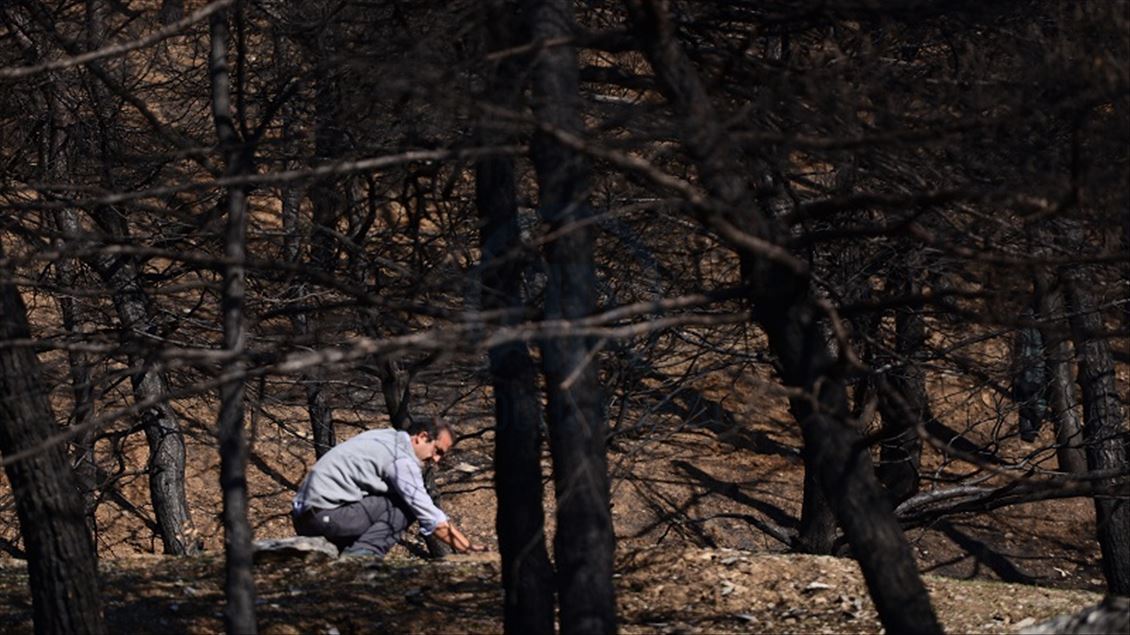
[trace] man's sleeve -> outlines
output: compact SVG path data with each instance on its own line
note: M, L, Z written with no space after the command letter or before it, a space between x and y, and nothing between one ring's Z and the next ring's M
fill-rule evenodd
M446 514L436 506L427 492L419 466L413 457L403 457L393 462L393 471L389 479L390 485L401 497L415 514L420 526L420 532L423 536L432 534L437 526L448 521Z

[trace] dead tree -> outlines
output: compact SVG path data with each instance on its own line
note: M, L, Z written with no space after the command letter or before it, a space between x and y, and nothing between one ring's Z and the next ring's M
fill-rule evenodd
M183 434L177 415L165 398L169 393L169 383L165 371L153 367L145 354L142 344L146 335L156 331L157 327L148 293L142 281L142 262L132 254L89 261L113 291L113 301L120 324L126 356L133 371L130 377L135 402L152 404L138 414L149 446L149 481L150 495L166 554L185 555L198 552L200 548L189 510L185 488L185 447ZM96 212L96 219L117 239L130 240L125 219L112 210L101 209Z
M226 631L232 634L252 634L256 632L254 580L252 574L251 530L248 519L248 496L246 474L248 448L244 433L244 373L248 364L242 357L245 345L244 315L247 208L247 192L245 187L237 185L226 189L225 203L227 218L224 246L225 260L221 301L224 351L230 356L222 371L229 376L220 389L220 409L217 426L221 460L220 481L222 490L226 564L226 604L224 614ZM235 176L253 172L251 146L239 137L232 114L231 85L228 57L228 11L221 11L211 15L209 63L212 95L212 112L220 148L223 153L227 176ZM242 18L237 10L235 18L237 22Z
M547 418L553 463L558 520L554 546L562 633L613 633L616 629L616 611L612 581L614 540L610 511L606 451L607 424L592 342L583 337L561 335L540 341L547 394ZM596 308L596 282L591 231L583 222L592 214L588 204L591 171L585 155L560 143L550 131L561 131L576 135L582 128L575 47L567 44L539 49L534 60L532 78L533 112L542 129L535 135L530 148L538 179L538 209L548 232L555 236L544 247L548 276L545 293L545 319L566 320L588 317ZM575 27L572 2L567 0L533 0L526 5L530 38L536 42L572 37Z
M1089 294L1079 271L1066 271L1061 275L1068 307L1078 366L1078 382L1081 389L1083 409L1083 433L1088 469L1094 471L1126 471L1128 467L1126 440L1128 435L1127 426L1118 392L1110 346L1103 332L1102 316ZM1095 495L1097 535L1102 555L1102 565L1109 592L1120 595L1130 595L1130 485L1124 477L1107 481L1114 495Z
M1047 372L1048 415L1052 422L1055 431L1057 459L1059 470L1080 475L1088 470L1083 439L1082 425L1076 412L1078 400L1071 364L1074 357L1068 335L1068 328L1061 289L1048 276L1040 275L1037 279L1037 288L1040 328L1045 345L1044 355Z
M933 418L926 389L924 363L926 340L925 322L920 308L904 307L896 310L894 354L888 361L890 367L882 370L877 377L879 410L882 418L879 463L876 468L877 476L886 488L894 506L917 493L919 486L919 473L922 445L918 430ZM896 294L906 296L916 295L920 290L916 280L918 270L912 257L906 257L900 268L889 276L889 284Z
M508 633L552 634L554 630L554 571L546 548L541 465L541 404L537 392L535 366L525 342L515 341L491 347L489 356L495 406L495 486L498 502L496 524L498 534L504 595L504 630ZM481 307L484 312L505 311L501 325L514 325L523 318L522 275L527 260L520 237L514 161L509 157L493 157L480 160L476 167L476 202L481 220ZM486 4L484 28L488 50L502 50L521 42L517 3L502 0ZM488 83L484 99L507 109L517 105L520 87L511 80L520 73L518 60L510 57L488 71ZM479 135L484 143L503 142L502 135L489 129L485 121Z
M26 552L36 633L106 633L100 605L94 547L85 523L83 504L62 443L47 444L56 431L47 392L42 384L39 361L29 343L31 337L25 305L14 285L4 280L0 285L0 452L4 457L5 472L12 486Z
M695 206L700 219L733 245L741 258L743 282L748 286L754 318L766 332L771 350L777 356L784 384L802 389L808 396L792 399L792 410L801 426L808 466L817 467L820 484L858 559L881 620L888 631L904 633L941 633L940 629L908 544L872 468L870 455L858 432L848 422L849 408L842 366L834 357L825 338L824 312L810 292L804 266L779 247L781 232L761 210L754 209L755 198L748 188L737 150L727 137L701 79L677 40L664 3L643 0L626 0L633 28L664 95L682 121L682 145L696 166L700 180L712 199Z
M154 404L140 412L139 417L149 448L149 484L150 494L165 553L179 556L199 553L201 546L189 510L185 488L185 442L179 419L170 404L162 399L169 393L169 383L165 371L153 367L147 359L145 339L159 329L148 290L143 280L145 261L133 255L92 259L88 262L112 289L114 306L119 320L129 364L134 371L130 377L135 401ZM115 240L131 241L128 217L103 205L93 209L94 221ZM90 2L88 8L87 24L88 40L102 37L105 17L109 9L105 2ZM100 128L103 167L101 171L103 184L110 192L116 189L107 167L112 160L107 154L110 131L103 124ZM101 84L96 83L91 91L93 106L100 122L110 121L107 109L112 108Z

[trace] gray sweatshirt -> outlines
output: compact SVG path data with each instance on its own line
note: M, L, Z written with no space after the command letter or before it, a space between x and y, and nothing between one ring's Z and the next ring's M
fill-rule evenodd
M409 435L405 432L392 429L377 429L364 432L332 448L315 463L299 488L292 505L296 514L312 509L318 510L331 509L359 501L365 496L383 494L392 491L399 495L413 511L420 525L421 534L430 535L438 525L447 521L447 517L434 503L428 494L422 477L421 464L414 452Z

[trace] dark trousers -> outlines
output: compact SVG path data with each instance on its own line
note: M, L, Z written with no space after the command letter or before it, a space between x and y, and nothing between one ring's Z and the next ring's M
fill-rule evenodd
M415 519L411 511L397 495L370 495L357 502L326 510L309 510L292 518L296 532L303 536L323 536L342 550L352 547L368 549L383 557L399 539L402 534Z

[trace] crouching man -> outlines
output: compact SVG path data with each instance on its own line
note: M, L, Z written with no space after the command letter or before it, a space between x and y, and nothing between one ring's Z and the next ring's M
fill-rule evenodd
M438 464L454 442L452 431L445 422L420 418L405 431L380 429L364 432L332 448L316 462L302 483L293 502L292 518L297 534L304 536L323 536L336 545L345 556L366 556L383 557L413 521L419 522L422 536L432 535L458 552L481 551L486 549L471 543L449 520L428 495L422 475L422 468L429 464Z

